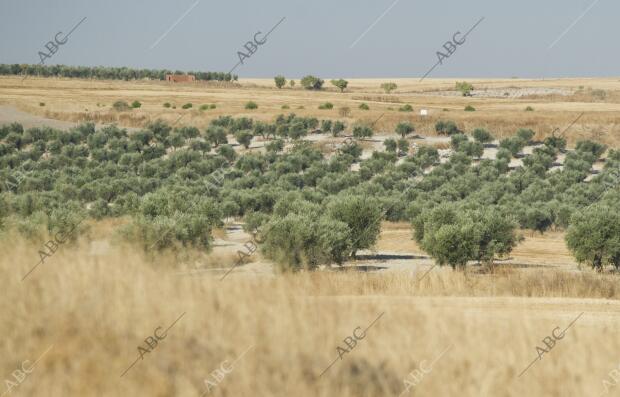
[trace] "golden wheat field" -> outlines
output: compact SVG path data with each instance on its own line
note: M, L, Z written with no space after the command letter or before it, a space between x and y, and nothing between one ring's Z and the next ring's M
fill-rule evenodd
M257 252L247 263L227 274L248 235L224 228L216 231L214 249L208 256L193 252L181 263L172 256L143 251L119 241L113 221L88 221L91 231L73 244L61 247L23 280L39 259L37 252L49 236L28 240L9 232L2 234L0 266L3 287L0 364L4 396L285 396L308 397L443 396L620 396L620 280L617 274L599 273L578 266L565 247L563 232L551 231L543 235L524 230L524 239L504 264L491 269L471 265L465 272L437 267L413 241L409 224L384 222L377 246L343 269L281 274ZM314 93L298 88L276 89L270 79L242 79L239 83L179 84L146 81L132 82L0 77L0 106L5 108L0 124L11 121L13 111L70 124L87 121L137 127L159 118L204 129L210 120L223 114L269 120L285 112L322 118L340 118L338 108L349 107L348 122L377 120L377 129L391 132L399 121L414 121L418 133L432 137L434 122L447 117L468 129L481 126L492 130L497 137L508 136L520 127L533 128L540 139L578 119L567 134L569 146L586 137L619 147L620 80L612 78L536 80L508 79L470 79L478 91L495 90L500 95L465 98L448 94L457 79L429 79L420 84L416 79L352 79L344 95L332 89ZM121 115L110 108L114 100L140 101L143 107ZM386 80L397 81L399 89L388 96L378 86ZM530 95L505 98L502 93L522 90ZM397 112L404 103L413 105L414 113ZM243 107L251 99L260 107L252 112ZM316 109L327 100L335 105L333 110ZM198 110L201 104L217 104L216 109ZM370 111L357 109L361 102L369 104ZM605 90L605 100L591 93ZM164 109L165 101L175 105L177 109ZM193 109L181 110L183 104L192 102ZM419 116L420 109L429 109L429 116ZM462 111L470 103L477 112Z

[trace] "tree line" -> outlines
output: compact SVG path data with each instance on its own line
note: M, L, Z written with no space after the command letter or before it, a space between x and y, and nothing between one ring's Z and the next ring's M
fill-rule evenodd
M84 66L53 65L31 64L0 64L0 75L17 75L47 77L61 77L70 78L124 80L141 80L145 79L156 80L164 80L166 74L177 74L181 75L190 74L195 76L196 80L201 80L208 81L212 80L219 81L236 81L239 76L221 72L213 72L191 71L187 72L181 71L174 71L163 69L137 69L125 67L112 67L96 66L92 67Z

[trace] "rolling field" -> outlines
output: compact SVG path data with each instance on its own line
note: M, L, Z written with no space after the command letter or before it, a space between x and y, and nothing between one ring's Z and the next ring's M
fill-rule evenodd
M398 122L406 120L413 121L418 132L425 135L434 135L434 124L439 119L450 119L467 129L482 127L489 129L499 138L511 135L517 128L530 128L538 133L537 140L548 136L556 129L564 130L583 112L582 117L571 127L567 137L569 145L580 139L595 139L612 146L619 144L620 80L610 78L535 80L506 79L502 80L469 80L475 88L472 97L463 97L453 89L456 79L428 79L420 83L415 79L351 79L345 94L329 88L320 92L310 92L299 87L276 89L272 79L243 79L238 83L188 83L97 81L70 79L0 77L0 105L8 105L29 113L70 122L91 121L105 123L114 122L126 127L138 127L159 118L172 123L182 117L182 124L205 128L210 120L221 115L245 116L267 121L279 114L293 112L300 116L341 119L338 108L350 107L350 115L342 118L350 122L358 120L372 122L381 117L376 123L376 129L391 131ZM142 108L120 113L112 110L111 105L118 100L142 102ZM398 89L387 95L378 87L385 81L397 82ZM329 101L335 105L332 110L318 110L318 105ZM259 109L247 111L243 106L249 101L257 102ZM411 113L397 111L403 104L410 104L415 110ZM203 111L197 110L201 104L215 104L217 108ZM425 118L419 116L419 109L427 109L430 115ZM466 105L473 105L476 112L463 112ZM192 102L193 109L182 110L181 105ZM370 110L357 109L361 103L369 104ZM176 105L177 109L162 107L165 102ZM534 108L533 112L523 111L528 106ZM285 104L290 109L281 109ZM604 97L599 96L602 89Z

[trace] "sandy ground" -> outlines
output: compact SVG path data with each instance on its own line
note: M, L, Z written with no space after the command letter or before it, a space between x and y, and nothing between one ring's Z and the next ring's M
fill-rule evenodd
M378 243L373 250L364 250L359 252L356 260L345 263L344 268L354 269L365 272L407 272L412 276L418 277L423 275L432 268L436 271L433 260L420 249L412 238L412 230L410 224L384 222ZM553 268L563 271L579 271L579 267L570 254L565 244L563 233L550 231L543 235L532 231L522 231L525 240L508 257L497 261L498 265L526 271L542 268ZM209 276L222 277L226 274L261 276L271 277L275 275L273 264L263 259L258 252L247 258L244 264L238 266L206 267L203 261L198 260L186 265L188 269L176 273L182 276ZM225 235L221 238L216 238L213 245L213 255L220 257L234 257L238 251L247 252L243 245L251 241L253 237L242 230L242 224L232 223L224 228ZM342 269L336 267L321 267L322 271L337 271Z

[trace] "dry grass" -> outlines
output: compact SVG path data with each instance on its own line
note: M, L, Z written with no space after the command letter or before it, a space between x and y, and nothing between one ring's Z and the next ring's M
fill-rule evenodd
M515 270L491 274L459 273L437 268L421 281L407 273L379 273L373 274L320 272L258 277L237 271L224 280L210 276L177 276L168 258L151 256L129 248L114 248L101 257L89 256L86 243L61 248L21 284L20 278L37 259L37 247L5 235L0 270L4 285L1 370L7 379L23 360L34 360L53 344L28 379L14 393L51 396L100 395L199 396L207 390L204 381L225 359L230 361L252 347L212 393L223 396L398 396L404 389L404 379L425 359L427 365L447 348L453 346L408 395L512 396L595 395L603 391L601 381L617 364L620 285L615 276L551 271L522 272ZM549 353L520 379L518 375L536 356L535 346L557 326L564 328L581 312L586 312ZM138 348L157 326L167 327L185 313L164 339L122 378L123 371L138 357ZM381 314L385 313L356 346L320 378L321 373L338 355L336 350L356 327L366 327Z
M440 119L452 119L467 132L479 126L487 128L500 138L512 135L519 128L531 128L538 132L537 139L542 139L557 128L564 129L583 112L583 117L566 133L570 145L580 139L593 138L612 146L618 146L618 128L620 105L620 81L611 78L532 80L510 79L469 79L477 89L542 88L569 90L573 95L542 95L519 98L470 98L434 95L428 93L454 89L454 82L460 79L427 79L421 83L414 79L351 79L348 90L343 94L329 88L320 92L312 92L297 88L275 89L272 79L244 79L238 84L219 84L211 83L181 84L141 81L133 82L30 78L23 81L18 77L0 77L0 104L15 106L27 112L68 121L80 121L115 122L128 127L139 127L159 117L172 123L183 114L182 124L205 128L210 120L221 115L245 116L267 121L281 113L292 112L302 116L338 119L338 107L349 106L352 114L346 119L349 124L362 120L375 120L383 115L376 125L379 130L392 131L397 123L406 120L414 123L419 134L434 135L434 123ZM143 106L128 113L118 113L111 110L111 104L118 99L129 103L138 99ZM395 81L400 88L388 96L378 88L383 81ZM399 104L409 103L415 108L413 113L397 112ZM244 109L244 105L249 99L259 104L259 110L251 111ZM317 110L318 105L328 101L334 104L333 110ZM196 110L202 104L216 104L218 109ZM358 110L358 105L364 101L371 107L369 111ZM193 110L182 110L181 105L190 102L194 104ZM424 118L418 115L420 109L429 109L429 116ZM476 112L463 112L464 107L469 104L476 108ZM164 109L163 102L175 104L178 109ZM605 90L605 99L594 95L595 90ZM536 111L524 112L526 106L532 106ZM280 109L285 104L290 106L290 110ZM39 102L46 102L46 107L40 107Z

